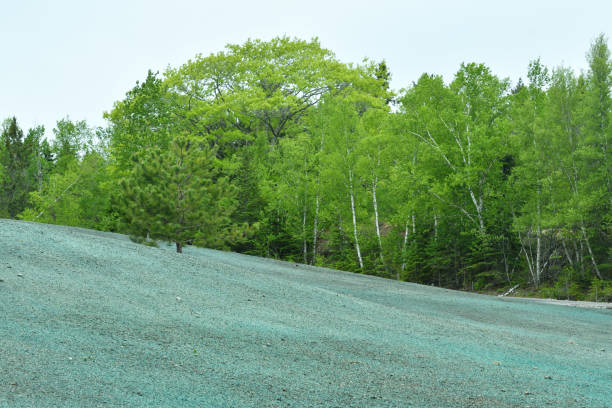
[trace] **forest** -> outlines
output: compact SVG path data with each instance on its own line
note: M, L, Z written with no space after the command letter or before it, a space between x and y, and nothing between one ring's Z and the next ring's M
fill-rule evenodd
M24 131L14 116L2 122L0 149L0 217L125 233L142 245L172 245L181 253L184 245L197 245L437 286L496 294L518 285L517 294L579 300L612 301L612 61L605 34L596 37L586 52L588 70L576 74L570 67L545 67L538 58L526 63L526 77L515 82L496 76L484 63L463 63L450 82L428 72L401 90L390 89L391 73L384 61L365 61L359 65L343 63L315 39L307 40L279 37L269 41L251 40L208 56L198 55L184 64L161 73L149 71L105 115L106 127L96 127L67 117L59 120L49 140L42 125Z

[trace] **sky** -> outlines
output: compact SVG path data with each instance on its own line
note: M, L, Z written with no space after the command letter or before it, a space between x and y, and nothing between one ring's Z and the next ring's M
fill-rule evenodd
M515 84L519 77L525 77L528 62L539 57L548 67L569 66L579 72L587 68L585 54L597 34L612 35L612 2L605 0L543 1L535 0L494 1L390 0L309 0L208 1L108 0L58 0L38 1L22 0L3 3L0 34L0 119L15 116L23 129L44 124L48 137L57 120L68 116L73 120L86 120L92 126L104 126L103 112L111 110L115 101L121 100L137 81L144 79L149 69L162 72L169 66L178 67L197 54L207 55L221 51L227 43L240 44L250 38L266 40L283 35L305 39L318 37L322 46L333 51L341 61L359 63L366 57L375 61L385 60L392 74L391 86L396 90L410 86L424 72L443 75L446 81L450 81L462 62L483 62L497 75L510 78Z

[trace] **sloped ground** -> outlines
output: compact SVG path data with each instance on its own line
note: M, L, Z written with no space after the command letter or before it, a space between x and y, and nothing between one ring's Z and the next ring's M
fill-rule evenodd
M203 249L187 248L185 254L137 245L120 235L64 227L0 220L0 349L0 407L93 407L97 406L244 407L612 407L612 311L574 308L477 295Z

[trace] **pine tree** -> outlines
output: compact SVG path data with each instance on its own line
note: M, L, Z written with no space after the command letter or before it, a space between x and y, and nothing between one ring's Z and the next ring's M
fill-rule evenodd
M30 164L37 149L31 139L24 141L24 134L18 125L15 117L4 121L2 133L0 137L0 165L3 169L3 174L0 192L0 214L8 217L13 218L22 211L26 206L28 194L33 188L33 179L29 173Z
M128 229L133 235L174 242L178 253L182 252L183 246L187 243L210 246L222 246L229 232L230 216L235 207L233 192L226 178L220 174L220 164L216 158L216 149L211 149L205 144L180 135L174 139L169 149L164 151L158 148L143 151L133 157L134 166L122 183L124 192L122 210L124 219L128 224Z

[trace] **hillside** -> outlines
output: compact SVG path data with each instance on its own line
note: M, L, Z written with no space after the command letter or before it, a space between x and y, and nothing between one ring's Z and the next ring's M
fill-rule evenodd
M406 407L522 407L527 406L612 407L612 310L597 310L542 304L516 299L503 299L228 253L188 247L182 255L169 249L141 246L120 235L59 226L0 220L0 407L85 406L266 407Z

